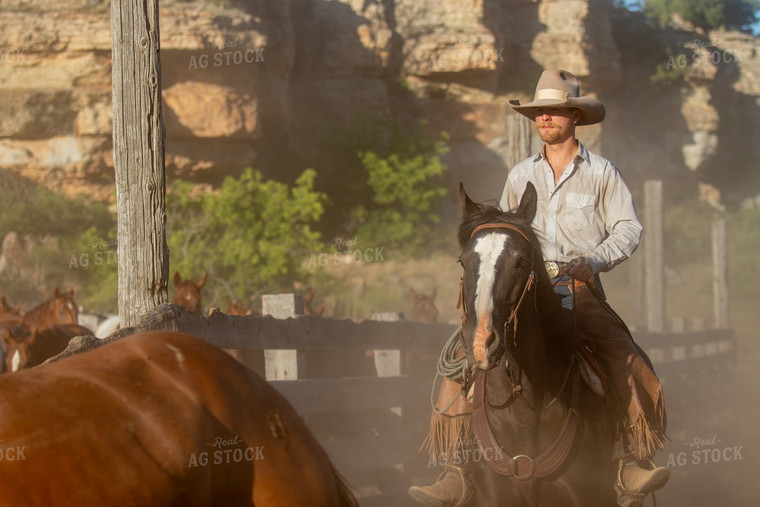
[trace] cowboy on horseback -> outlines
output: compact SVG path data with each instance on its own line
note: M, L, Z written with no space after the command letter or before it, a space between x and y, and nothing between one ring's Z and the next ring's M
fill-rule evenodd
M599 273L608 271L629 257L638 246L642 230L629 190L615 166L604 158L587 150L575 137L576 126L599 123L605 118L605 108L595 97L581 96L577 77L565 70L545 70L539 79L533 101L526 104L511 99L512 109L534 121L544 145L540 152L518 163L509 173L500 202L502 210L515 209L527 185L532 184L537 189L537 209L532 225L541 247L547 272L563 307L571 311L577 329L586 336L606 379L607 407L622 429L615 450L618 474L614 485L620 507L641 506L649 493L664 486L670 476L667 468L641 467L664 446L666 419L661 386L645 353L634 343L626 326L604 300ZM426 442L432 454L452 456L463 441L471 439L472 404L462 395L460 385L444 377L431 421L431 430ZM434 485L410 488L409 494L421 503L434 506L464 505L472 493L467 470L449 460L445 472Z

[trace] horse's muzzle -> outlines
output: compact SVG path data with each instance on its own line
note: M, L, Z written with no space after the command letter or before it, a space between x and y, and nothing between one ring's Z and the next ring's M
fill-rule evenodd
M489 369L493 361L494 352L498 349L499 341L496 333L492 330L488 330L478 334L475 339L474 354L476 362L475 366L481 369L485 370Z

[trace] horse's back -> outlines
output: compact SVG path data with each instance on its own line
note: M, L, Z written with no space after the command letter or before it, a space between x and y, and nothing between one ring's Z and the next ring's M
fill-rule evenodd
M0 379L0 439L4 448L20 449L24 459L0 461L0 503L34 505L253 505L271 506L303 504L305 500L314 505L338 505L336 482L330 461L293 409L272 387L217 348L198 339L178 333L150 332L131 336L87 353Z

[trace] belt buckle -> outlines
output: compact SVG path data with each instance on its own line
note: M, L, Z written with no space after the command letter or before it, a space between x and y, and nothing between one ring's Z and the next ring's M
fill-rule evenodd
M560 273L560 267L556 262L552 261L544 261L545 268L550 278L556 278Z

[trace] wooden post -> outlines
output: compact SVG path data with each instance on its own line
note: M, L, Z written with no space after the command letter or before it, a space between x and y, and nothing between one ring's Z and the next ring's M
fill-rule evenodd
M402 372L402 359L400 350L374 350L374 358L378 377L400 376ZM404 316L403 313L376 313L372 315L371 320L380 321L394 321L403 320ZM393 407L392 411L401 417L402 411L401 407Z
M647 326L649 332L665 332L665 301L664 248L662 195L663 197L662 181L655 180L645 182L644 189L645 210L644 231L645 265L645 279L647 314Z
M714 321L715 320L715 329L730 329L729 316L729 299L727 277L726 227L726 221L722 214L716 213L713 218L712 227L713 280Z
M301 353L296 350L264 350L265 364L265 374L267 380L295 380L303 377L303 371L306 365ZM278 319L284 319L303 314L303 297L295 294L280 294L276 295L263 295L262 300L262 314L272 316Z
M166 236L164 145L164 129L162 117L158 0L113 0L111 8L112 43L113 123L113 153L116 181L118 237L118 305L122 328L136 323L141 315L158 305L168 301L167 287L169 272L169 260Z
M508 150L505 162L509 171L519 162L530 156L534 152L532 149L532 138L535 137L532 122L520 114L515 113L507 115L507 131L508 139L507 148Z

